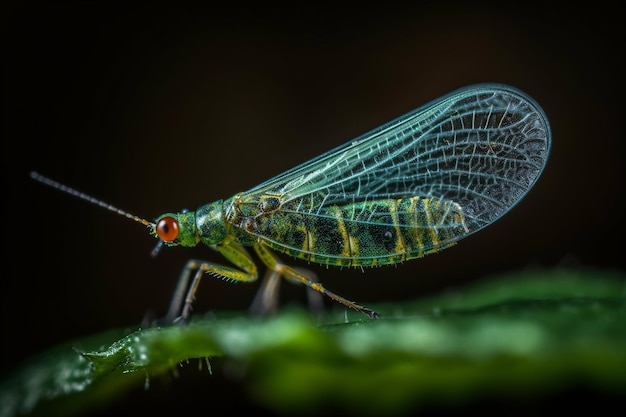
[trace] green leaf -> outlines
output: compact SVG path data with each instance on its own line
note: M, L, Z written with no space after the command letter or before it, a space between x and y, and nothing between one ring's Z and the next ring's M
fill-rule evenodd
M220 312L194 318L188 325L141 329L126 335L119 329L53 348L1 380L0 390L1 417L33 413L75 415L113 400L123 393L152 383L191 359L205 360L218 358L226 379L241 387L252 403L279 414L311 414L330 411L347 415L405 415L421 410L448 410L494 398L531 400L579 386L617 398L626 394L626 279L623 275L600 272L583 273L544 271L499 277L411 303L374 305L384 318L369 321L356 312L331 312L320 325L311 315L300 309L285 309L272 319L253 318L244 313ZM203 378L217 378L209 373L202 373Z

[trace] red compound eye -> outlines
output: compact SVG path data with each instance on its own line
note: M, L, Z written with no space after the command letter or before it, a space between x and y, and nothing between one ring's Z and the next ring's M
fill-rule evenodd
M172 217L165 217L160 219L156 225L155 230L156 233L160 239L166 242L171 242L175 240L178 236L179 232L179 225L176 219Z

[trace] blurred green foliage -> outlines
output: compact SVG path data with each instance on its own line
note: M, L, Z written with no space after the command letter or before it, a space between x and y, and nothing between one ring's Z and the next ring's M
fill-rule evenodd
M541 394L579 386L618 397L626 394L626 276L611 272L531 271L505 277L498 277L411 303L372 305L384 318L372 321L355 312L330 312L322 324L302 309L285 309L273 318L254 318L243 312L217 312L195 317L188 325L141 329L131 332L115 330L59 346L31 360L3 378L0 387L1 417L20 415L78 415L96 404L104 404L121 392L145 384L149 388L150 381L173 370L190 359L197 358L210 369L210 358L221 358L231 369L238 369L234 384L241 384L252 402L278 414L313 414L331 411L348 415L405 415L422 409L451 409L492 397L529 400Z

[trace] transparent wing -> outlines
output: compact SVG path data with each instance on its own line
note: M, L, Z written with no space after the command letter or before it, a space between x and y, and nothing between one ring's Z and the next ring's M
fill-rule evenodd
M289 206L307 215L315 215L322 207L342 206L379 199L417 197L453 201L462 207L468 234L474 233L498 219L519 202L536 181L545 166L551 145L551 135L548 121L543 111L535 101L524 93L507 85L488 84L467 87L456 91L404 115L345 144L267 181L243 194L246 201L256 201L264 195L280 196L281 203L300 201Z

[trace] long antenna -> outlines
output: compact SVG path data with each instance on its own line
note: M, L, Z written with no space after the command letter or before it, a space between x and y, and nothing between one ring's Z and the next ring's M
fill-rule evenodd
M134 215L84 193L46 177L34 171L30 173L31 178L37 181L69 194L77 197L88 202L99 206L147 226L154 230L155 224L135 215Z

